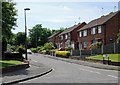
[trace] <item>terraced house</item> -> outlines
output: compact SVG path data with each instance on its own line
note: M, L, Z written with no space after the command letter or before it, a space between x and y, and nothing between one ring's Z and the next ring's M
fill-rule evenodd
M59 48L63 48L72 47L74 49L78 49L79 47L78 48L79 44L77 40L77 30L81 29L82 27L86 25L86 23L84 22L82 23L78 23L78 24L66 29L66 30L59 34Z
M90 45L95 43L98 42L102 42L103 46L104 45L116 42L117 36L118 31L119 33L120 25L120 11L116 11L118 12L112 12L107 15L103 16L100 17L100 18L93 20L86 25L80 29L78 31L78 37L79 45L79 49L89 49L89 47Z

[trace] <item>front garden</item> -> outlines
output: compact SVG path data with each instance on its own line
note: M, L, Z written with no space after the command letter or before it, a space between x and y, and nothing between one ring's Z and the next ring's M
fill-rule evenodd
M23 64L22 63L21 61L13 60L0 60L0 68L3 68L11 66Z
M120 62L120 54L108 54L109 58L109 60L111 60L113 62ZM86 57L86 59L90 59L99 60L103 60L103 55L98 55L94 56ZM104 60L108 60L107 56L105 59L104 57Z

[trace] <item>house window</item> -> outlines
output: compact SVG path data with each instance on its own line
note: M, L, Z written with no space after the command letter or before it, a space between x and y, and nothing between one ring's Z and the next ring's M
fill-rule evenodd
M91 40L91 44L92 44L96 43L96 40Z
M70 39L70 33L68 33L68 39Z
M79 34L80 37L82 37L82 31L80 31Z
M84 30L83 32L83 36L87 36L87 30Z
M101 28L101 26L98 26L98 33L102 33Z
M63 35L61 35L61 40L63 40Z
M87 42L85 40L83 44L84 46L85 49L87 46Z
M91 30L91 34L96 34L96 28L92 28Z
M65 35L65 39L68 39L68 35L66 33Z

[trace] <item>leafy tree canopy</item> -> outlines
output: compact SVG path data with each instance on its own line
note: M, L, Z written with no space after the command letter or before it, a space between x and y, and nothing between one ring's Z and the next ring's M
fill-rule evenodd
M33 44L33 47L42 46L47 42L47 38L51 35L51 30L46 28L44 28L43 29L42 24L38 24L36 25L31 29L29 29L29 35L31 43L32 46Z
M0 20L2 23L2 52L6 51L7 47L7 43L11 37L12 35L12 31L10 30L14 29L14 26L16 26L16 22L17 18L16 20L17 11L14 6L17 5L11 1L13 0L8 1L10 2L2 2L1 0L2 4L1 10L2 8L1 12L2 10L2 19L0 19Z

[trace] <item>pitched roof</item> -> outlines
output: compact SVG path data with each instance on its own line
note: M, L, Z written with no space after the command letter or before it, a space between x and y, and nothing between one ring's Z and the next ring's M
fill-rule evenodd
M84 26L80 29L78 31L87 29L88 28L95 27L93 26L101 25L108 21L108 20L114 16L118 13L118 11L116 12L112 13L114 12L112 12L109 14L105 16L101 16L100 18L93 20L86 25Z
M82 24L82 23L78 23L78 24L68 28L61 33L58 35L60 35L64 34L69 33ZM82 22L84 23L86 22Z
M57 32L53 34L49 37L47 38L52 38L53 37L62 32Z

